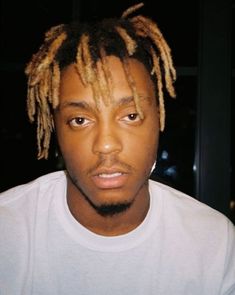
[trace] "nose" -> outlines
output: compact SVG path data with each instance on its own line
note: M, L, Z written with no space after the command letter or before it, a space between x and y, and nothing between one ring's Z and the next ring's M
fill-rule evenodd
M93 153L98 154L106 154L119 153L122 149L121 136L118 131L113 125L109 124L100 124L99 129L98 127L96 133L95 138L93 144Z

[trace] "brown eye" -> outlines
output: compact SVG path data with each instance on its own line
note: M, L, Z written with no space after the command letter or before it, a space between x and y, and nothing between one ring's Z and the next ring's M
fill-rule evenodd
M89 120L83 117L76 117L69 121L69 124L73 127L83 126L89 124Z
M74 122L79 125L83 125L85 121L85 118L79 117L77 118L76 119L75 117Z
M140 123L141 121L141 119L138 113L129 113L128 115L128 113L124 116L123 116L121 120L127 124L130 125L135 125Z
M127 116L129 120L134 121L138 118L139 120L139 116L138 113L132 113L134 114L130 114Z

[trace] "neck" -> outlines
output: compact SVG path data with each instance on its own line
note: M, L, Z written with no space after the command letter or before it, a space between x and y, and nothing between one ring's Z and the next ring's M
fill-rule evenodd
M139 225L140 225L146 216L149 208L150 199L148 189L148 185L146 184L142 187L136 196L131 206L124 211L110 216L103 216L96 211L89 203L77 188L68 180L67 198L68 206L72 215L78 222L91 231L97 234L107 236L115 236L125 234L135 229Z

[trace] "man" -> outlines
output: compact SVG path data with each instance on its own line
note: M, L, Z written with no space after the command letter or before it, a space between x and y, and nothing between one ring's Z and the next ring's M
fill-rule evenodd
M235 294L235 233L233 224L220 213L190 197L165 185L148 180L155 161L160 129L164 129L164 111L163 88L164 84L171 97L175 95L173 85L175 73L169 48L156 24L144 16L130 16L142 3L127 10L120 19L109 19L93 24L75 24L55 26L46 34L45 41L27 66L28 84L28 111L31 121L36 115L38 127L37 131L39 158L47 158L51 133L55 130L59 148L67 170L55 172L2 193L0 200L0 294L175 294Z

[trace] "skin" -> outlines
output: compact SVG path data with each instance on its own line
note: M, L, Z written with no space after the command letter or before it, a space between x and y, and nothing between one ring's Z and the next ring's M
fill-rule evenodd
M101 99L98 107L93 98L91 87L83 85L73 63L62 71L60 90L60 103L55 113L55 122L58 142L66 167L68 175L67 200L69 208L75 219L88 229L100 235L111 236L124 234L136 228L144 219L149 209L149 202L148 179L151 168L156 158L159 133L159 116L153 84L149 74L143 64L134 59L129 59L131 73L135 81L138 92L141 98L140 105L144 116L142 120L137 113L132 92L126 79L121 62L117 57L109 56L107 60L112 74L113 86L113 100L107 104ZM103 216L96 208L103 206L118 205L128 205L126 209L119 213ZM98 68L101 68L98 61Z

